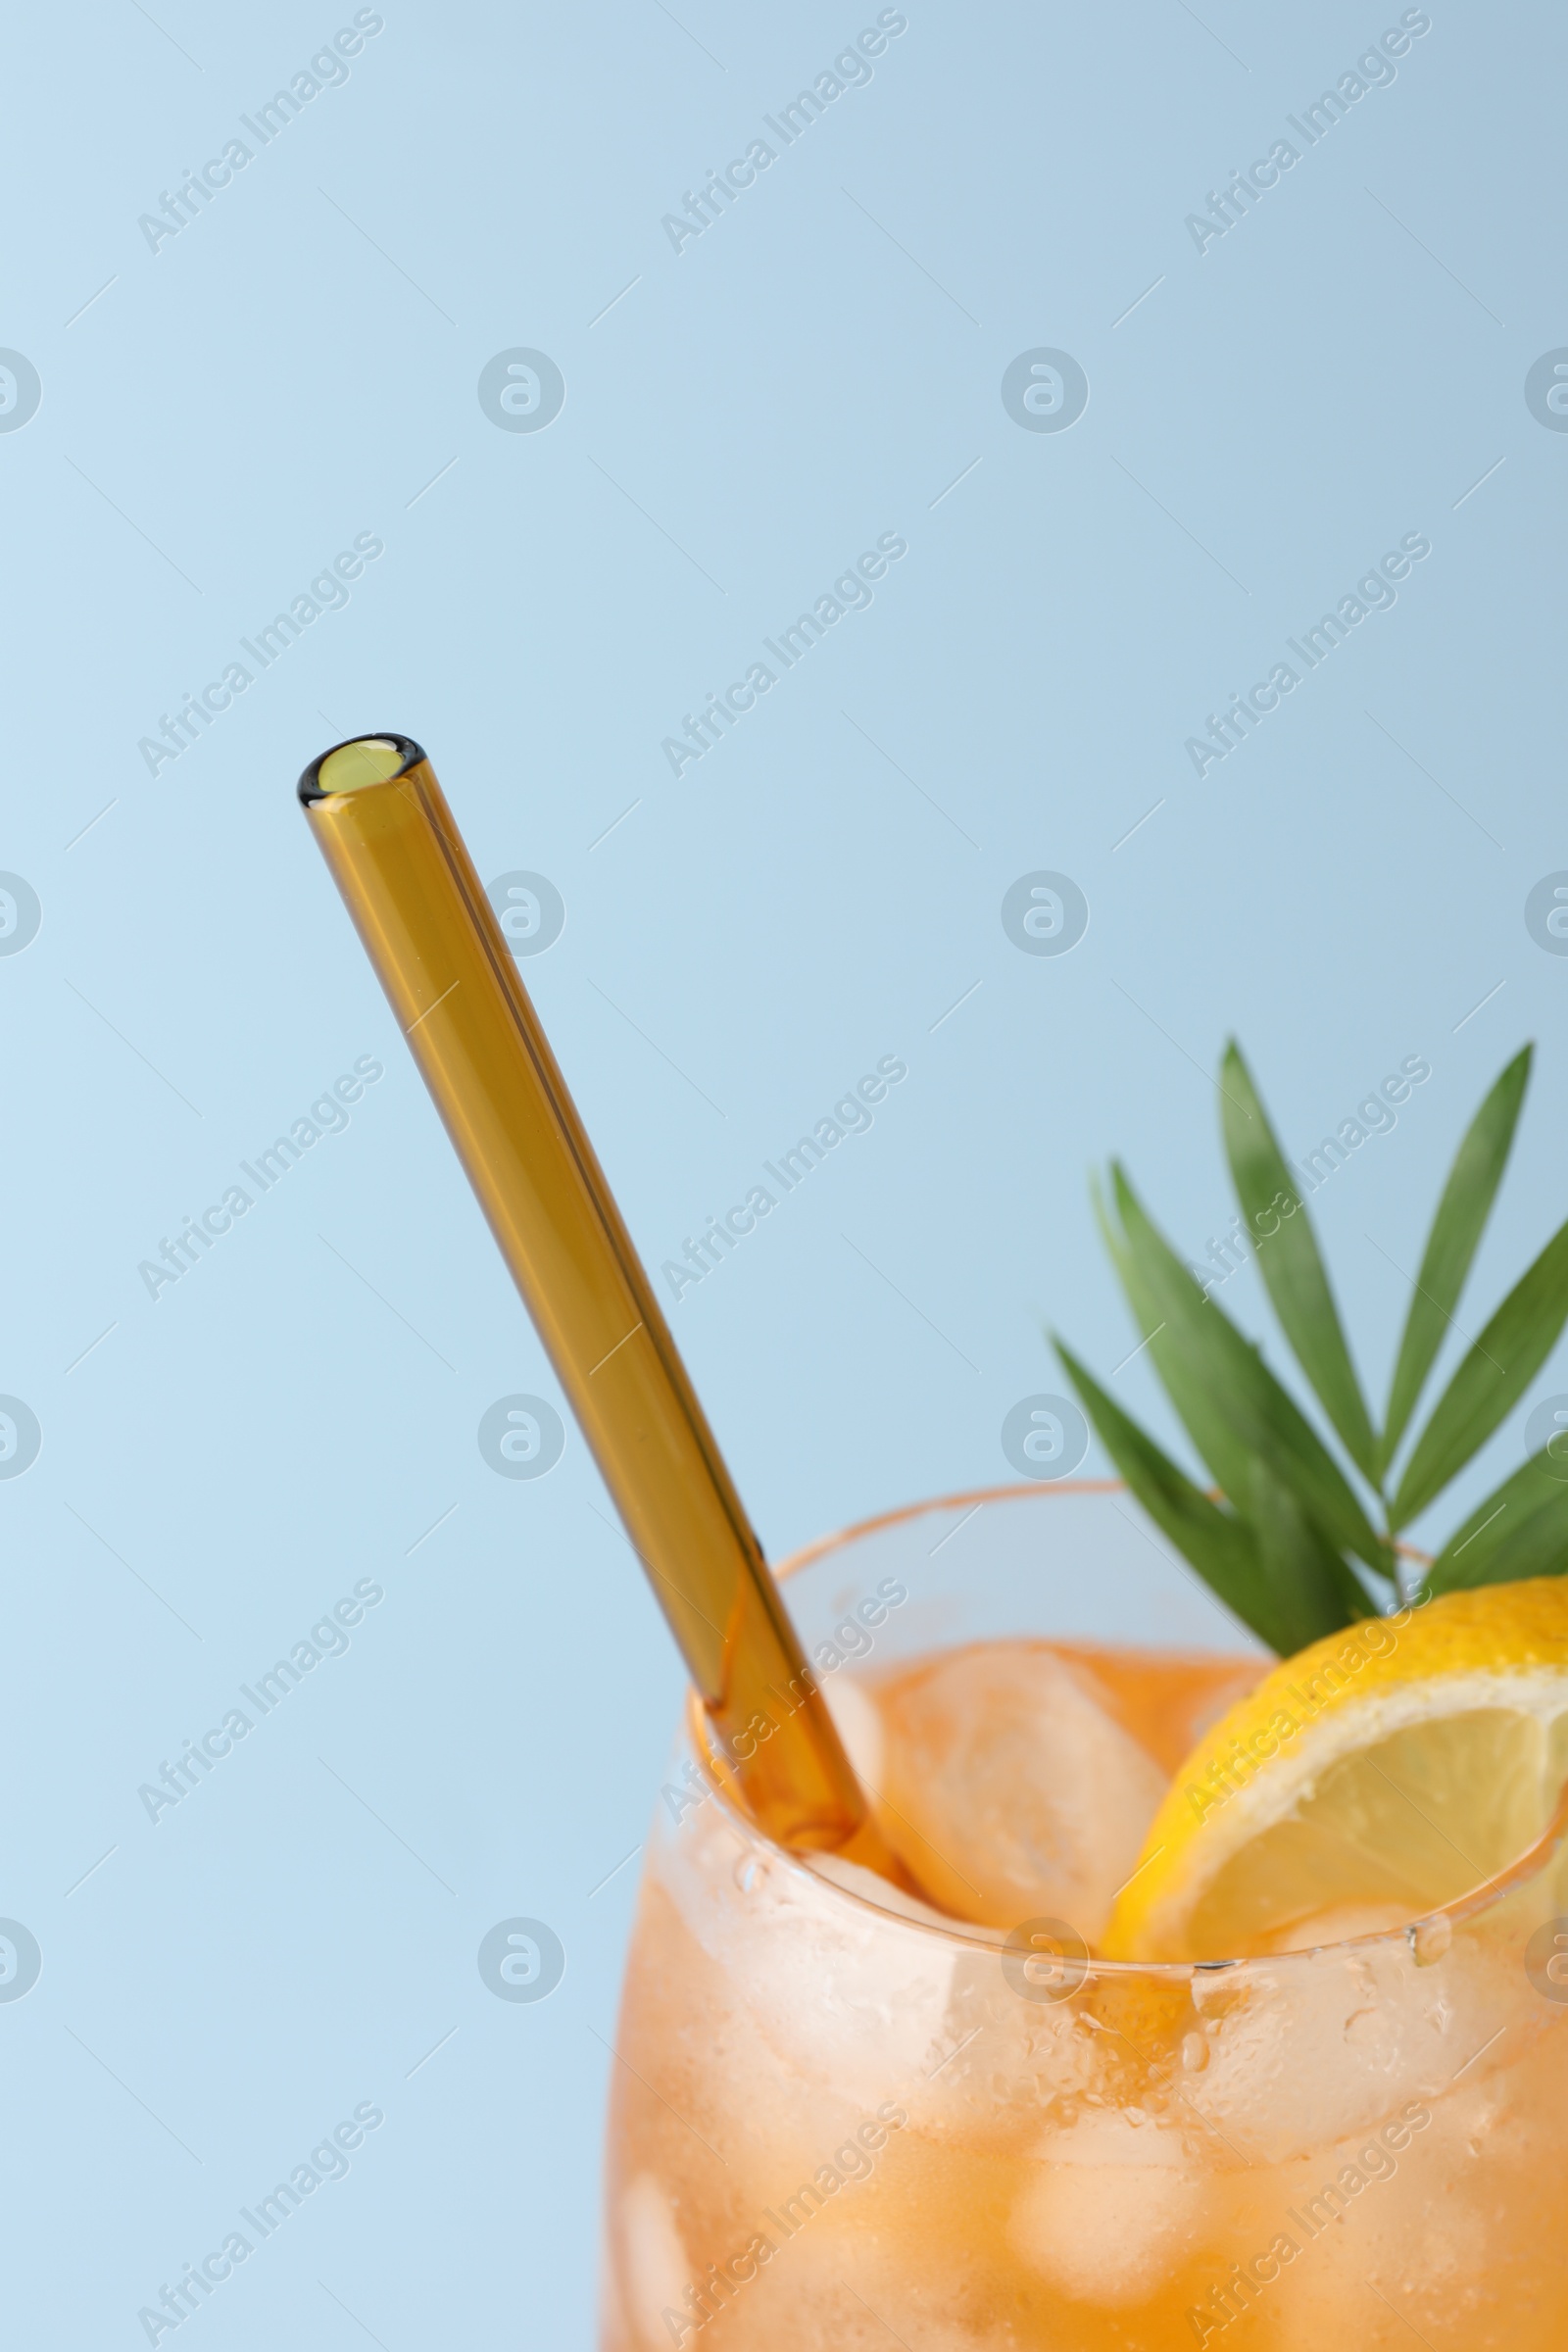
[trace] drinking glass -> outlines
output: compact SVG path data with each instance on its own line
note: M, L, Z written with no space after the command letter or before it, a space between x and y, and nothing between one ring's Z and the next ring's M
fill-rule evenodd
M1568 2344L1568 2275L1558 2239L1568 2146L1568 1951L1562 1822L1499 1880L1409 1928L1273 1958L1179 1966L1101 1962L1081 1919L936 1920L863 1874L785 1853L732 1804L694 1704L655 1809L612 2074L602 2352L647 2352L708 2339L734 2350L1160 2352L1243 2337L1256 2348L1543 2352ZM980 1643L1052 1644L1104 1685L1167 1780L1196 1733L1267 1660L1115 1485L1066 1482L951 1496L868 1522L815 1545L783 1568L788 1605L855 1753L868 1680ZM959 1878L996 1825L972 1822L973 1851L945 1825L939 1842ZM1089 1879L1099 1832L1080 1824Z

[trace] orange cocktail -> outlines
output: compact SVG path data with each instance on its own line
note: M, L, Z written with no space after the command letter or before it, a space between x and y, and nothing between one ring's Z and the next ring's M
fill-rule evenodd
M1208 2344L1535 2352L1568 2343L1568 2286L1554 2231L1565 2177L1568 1962L1540 1962L1563 1903L1558 1838L1414 1929L1226 1964L1110 1964L1095 1948L1171 1776L1196 1738L1269 1663L1114 1490L1049 1487L931 1505L840 1538L797 1563L786 1595L850 1750L913 1876L956 1922L841 1861L793 1858L758 1835L722 1792L695 1714L657 1806L617 2043L609 2156L604 2352L710 2341L749 2352L800 2346L1147 2352Z

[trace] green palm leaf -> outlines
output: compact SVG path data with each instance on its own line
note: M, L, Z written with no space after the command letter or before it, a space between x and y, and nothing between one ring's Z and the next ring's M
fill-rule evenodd
M1174 1324L1158 1279L1152 1279L1146 1251L1135 1250L1115 1223L1097 1182L1094 1188L1094 1202L1102 1233L1154 1367L1202 1461L1223 1492L1234 1498L1247 1493L1255 1456L1241 1439L1233 1418L1223 1408L1218 1390L1204 1381L1200 1364L1193 1364L1190 1345L1184 1345L1180 1315Z
M1223 1450L1233 1458L1240 1447L1266 1464L1293 1492L1326 1536L1381 1573L1388 1568L1390 1546L1375 1532L1347 1479L1294 1400L1263 1363L1260 1353L1202 1292L1145 1212L1119 1165L1112 1172L1127 1252L1165 1328L1150 1347L1172 1400L1200 1450L1204 1450L1200 1431L1220 1420L1231 1434ZM1233 1469L1228 1479L1204 1451L1231 1499L1245 1508L1247 1478Z
M1292 1643L1294 1613L1280 1609L1261 1575L1256 1540L1246 1524L1208 1498L1111 1398L1058 1338L1052 1336L1055 1350L1103 1446L1135 1497L1165 1536L1207 1583L1227 1608L1281 1655Z
M1400 1590L1393 1539L1456 1476L1518 1401L1568 1324L1568 1222L1553 1236L1466 1350L1406 1458L1393 1504L1385 1504L1385 1480L1435 1364L1506 1168L1532 1066L1528 1046L1499 1074L1464 1134L1433 1218L1392 1377L1385 1434L1376 1436L1302 1194L1280 1148L1239 1046L1232 1040L1222 1060L1222 1127L1227 1158L1272 1303L1288 1342L1347 1456L1374 1492L1387 1528L1379 1533L1331 1446L1153 1224L1119 1164L1112 1164L1110 1201L1095 1187L1096 1215L1153 1368L1221 1495L1205 1494L1116 1403L1059 1340L1055 1348L1087 1413L1133 1494L1228 1607L1280 1652L1292 1652L1372 1612ZM1568 1572L1568 1477L1539 1454L1502 1484L1443 1545L1424 1583L1428 1594Z
M1460 1470L1517 1401L1557 1340L1568 1317L1568 1226L1565 1222L1510 1293L1461 1361L1414 1447L1390 1512L1391 1529L1405 1526Z
M1460 1145L1437 1209L1419 1270L1392 1380L1379 1466L1380 1472L1392 1460L1449 1326L1506 1165L1531 1070L1533 1049L1528 1045L1502 1071L1480 1107Z
M1261 1579L1272 1600L1274 1618L1286 1628L1292 1652L1360 1618L1374 1614L1373 1606L1352 1571L1309 1517L1289 1486L1260 1461L1254 1468L1248 1517L1257 1539Z
M1375 1485L1377 1477L1377 1443L1304 1200L1276 1139L1238 1045L1231 1041L1222 1063L1222 1132L1235 1189L1257 1252L1257 1264L1285 1335L1330 1420L1359 1469Z
M1568 1567L1568 1482L1548 1469L1544 1453L1536 1455L1480 1505L1446 1543L1424 1580L1431 1593L1565 1572Z

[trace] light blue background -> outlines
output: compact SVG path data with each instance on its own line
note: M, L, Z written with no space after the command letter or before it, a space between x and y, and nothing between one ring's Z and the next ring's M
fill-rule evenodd
M215 2347L591 2343L601 2120L635 1861L679 1695L677 1662L576 1436L539 1484L492 1476L474 1442L482 1410L513 1390L560 1397L295 807L294 777L331 740L391 724L427 745L483 873L540 869L564 896L565 932L525 973L642 1248L657 1266L885 1054L910 1070L877 1114L670 1316L770 1551L903 1498L1007 1477L998 1432L1017 1397L1060 1384L1040 1333L1050 1317L1105 1371L1133 1346L1087 1207L1088 1167L1121 1151L1183 1249L1200 1252L1228 1210L1209 1072L1237 1027L1292 1150L1310 1147L1409 1054L1433 1076L1316 1201L1359 1355L1380 1391L1441 1169L1485 1084L1524 1037L1541 1040L1536 1089L1469 1307L1486 1311L1562 1213L1563 962L1525 932L1526 892L1568 859L1560 776L1564 439L1526 411L1526 368L1567 338L1557 12L1442 4L1398 70L1201 258L1183 220L1399 17L1398 8L1133 0L1116 11L911 3L906 33L711 228L676 255L660 220L876 17L874 8L642 1L552 11L389 1L383 32L178 236L152 253L136 223L353 14L109 0L16 25L3 171L10 255L0 334L40 371L42 408L1 445L9 748L0 859L40 894L42 930L0 967L8 1141L0 1383L40 1416L42 1455L1 1493L5 1913L38 1936L43 1978L1 2021L8 2337L104 2348L146 2341L135 2314L363 2100L386 2124L193 2323ZM1240 751L1199 780L1182 743L1408 531L1433 554ZM885 531L909 553L720 746L675 780L660 742ZM136 1788L366 1576L386 1600L180 1807L150 1824ZM362 1054L386 1076L183 1281L149 1299L137 1265ZM152 777L137 745L361 532L386 553L197 743ZM539 2006L492 1999L474 1966L481 1935L514 1913L555 1926L567 1976ZM1077 879L1092 921L1067 957L1020 956L999 922L1007 884L1041 866ZM998 394L1006 363L1038 344L1074 354L1092 396L1070 432L1021 432ZM496 431L474 392L484 362L514 344L550 353L568 390L548 431ZM1459 1500L1518 1460L1520 1413ZM1143 1362L1120 1385L1168 1432ZM1253 1273L1224 1296L1260 1329Z

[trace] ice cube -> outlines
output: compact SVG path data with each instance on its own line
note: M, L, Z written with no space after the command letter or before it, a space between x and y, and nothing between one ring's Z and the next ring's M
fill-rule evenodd
M1166 1774L1115 1716L1089 1670L1042 1642L966 1647L883 1684L867 1683L881 1717L880 1780L867 1779L885 1834L935 1899L960 1917L1008 1930L1036 1916L1064 1920L1091 1945L1102 1931L1115 1893L1135 1867L1145 1834L1164 1791ZM872 1745L861 1724L853 1727L850 1748L867 1754Z
M620 2199L618 2281L637 2341L652 2345L667 2343L669 2334L661 2315L667 2308L681 2310L692 2270L676 2225L670 2197L651 2172L638 2173Z
M885 1756L885 1742L881 1711L869 1688L842 1675L822 1684L822 1692L856 1775L870 1788L881 1786Z
M1280 2165L1355 2133L1374 2130L1408 2102L1434 2098L1471 2066L1484 2076L1499 2026L1518 2011L1518 1956L1475 1930L1460 1932L1441 1958L1423 1962L1405 1936L1194 1973L1192 1998L1207 2032L1208 2063L1184 2083L1191 2105L1250 2161Z
M955 1926L952 1918L897 1886L879 1875L837 1854L823 1852L802 1856L806 1866L840 1888L895 1916L949 1931Z
M796 2097L804 2052L856 2109L873 2110L894 2082L916 2073L942 2038L954 1955L943 1939L898 1916L899 1896L885 1882L854 1887L875 1903L852 1899L840 1873L858 1874L855 1865L819 1869L760 1846L711 1801L690 1813L678 1832L655 1818L639 1934L639 1983L667 1984L674 2010L706 2016L710 2034L731 2039L737 2055L727 2082L709 2064L700 2069L701 2088L755 2121ZM725 2146L726 2118L718 2117L714 2142Z
M1013 2205L1007 2228L1008 2244L1029 2266L1064 2294L1099 2307L1124 2307L1150 2300L1167 2274L1201 2240L1208 2210L1208 2177L1192 2159L1180 2133L1146 2122L1136 2129L1122 2114L1086 2115L1071 2132L1054 2133L1044 2144L1045 2161L1025 2165L1026 2182Z

